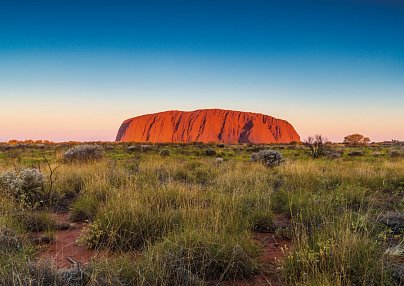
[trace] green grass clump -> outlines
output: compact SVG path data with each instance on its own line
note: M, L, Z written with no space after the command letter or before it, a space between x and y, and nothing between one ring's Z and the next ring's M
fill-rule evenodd
M190 184L199 184L204 185L213 184L217 176L217 170L210 165L206 162L193 161L195 162L189 162L183 165L176 169L172 176L174 180Z
M37 286L60 285L89 285L90 278L87 272L81 267L75 267L68 269L58 269L49 261L34 262L27 260L24 255L12 256L0 256L0 285L33 285Z
M264 232L268 231L273 230L274 226L272 209L271 208L271 202L270 198L269 193L249 193L241 195L234 196L235 202L235 211L239 216L239 220L243 221L247 224L249 229L253 231Z
M82 222L90 220L93 220L97 212L98 206L99 206L99 202L92 197L90 196L83 196L76 200L73 204L73 205L71 209L70 219L75 222Z
M16 223L22 230L30 232L37 232L50 231L55 229L56 223L54 219L51 214L43 211L25 211L15 216Z
M129 250L140 249L148 243L154 242L170 231L179 226L181 221L181 213L177 210L160 211L153 208L138 201L134 201L130 198L118 198L108 202L105 207L101 208L98 212L93 223L89 228L89 232L85 240L87 244L90 248L106 248L114 250Z
M259 269L259 265L257 261L260 251L258 246L253 242L249 236L245 234L231 235L227 234L202 231L189 230L177 235L168 236L165 240L158 244L147 249L140 262L139 269L140 279L139 284L144 285L191 285L201 283L201 281L242 279L247 279L254 275Z
M58 178L55 182L55 188L58 192L63 194L67 194L68 197L74 197L81 192L85 185L85 174L76 172L82 170L77 170L77 167L73 169L71 166L66 166L65 169L62 169Z
M337 222L332 226L323 226L323 228L312 228L309 230L296 230L297 235L293 249L285 263L285 277L288 277L289 281L292 285L298 284L305 285L322 285L322 281L326 276L329 281L334 281L335 285L394 285L390 275L384 270L383 249L381 244L376 241L366 232L351 226L353 218L346 218L341 222Z

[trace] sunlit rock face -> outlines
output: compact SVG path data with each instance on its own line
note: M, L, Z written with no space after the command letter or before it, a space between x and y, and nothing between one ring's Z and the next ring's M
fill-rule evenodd
M139 116L126 120L122 124L117 134L116 141L125 142L179 143L184 143L199 142L208 143L212 142L229 144L246 143L260 144L269 143L289 143L293 141L300 142L300 137L291 124L284 120L261 114L255 113L216 109L202 109L204 110L186 111L169 111Z

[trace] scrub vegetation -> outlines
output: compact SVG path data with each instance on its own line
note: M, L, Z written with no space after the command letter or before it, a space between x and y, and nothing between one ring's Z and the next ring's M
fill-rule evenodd
M162 144L157 145L100 142L81 146L77 143L43 144L0 144L0 285L320 285L403 285L404 263L404 148L401 144L384 145L380 144L349 146L330 144L324 152L313 152L313 143L284 145ZM72 224L84 225L78 243L94 253L94 258L82 263L71 259L71 267L62 267L43 254L63 227L55 217L67 213ZM45 243L37 238L49 237Z

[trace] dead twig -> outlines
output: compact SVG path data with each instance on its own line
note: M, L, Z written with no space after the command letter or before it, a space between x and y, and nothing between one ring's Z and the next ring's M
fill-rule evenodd
M49 202L51 205L53 196L53 190L54 184L57 178L56 176L54 177L56 170L60 168L62 166L61 164L56 166L57 167L53 168L52 167L49 161L43 153L42 156L44 159L48 167L49 171L49 184L50 182L49 188L47 192L47 197L49 198Z

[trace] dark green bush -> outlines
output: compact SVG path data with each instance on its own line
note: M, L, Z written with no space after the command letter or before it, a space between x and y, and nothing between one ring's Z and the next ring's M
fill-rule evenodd
M348 152L347 155L351 157L359 156L363 156L365 155L363 151L350 151L352 152Z
M217 154L215 150L211 148L205 150L205 155L208 156L216 156L216 154Z
M162 156L165 157L170 156L170 150L168 149L163 149L158 153Z

